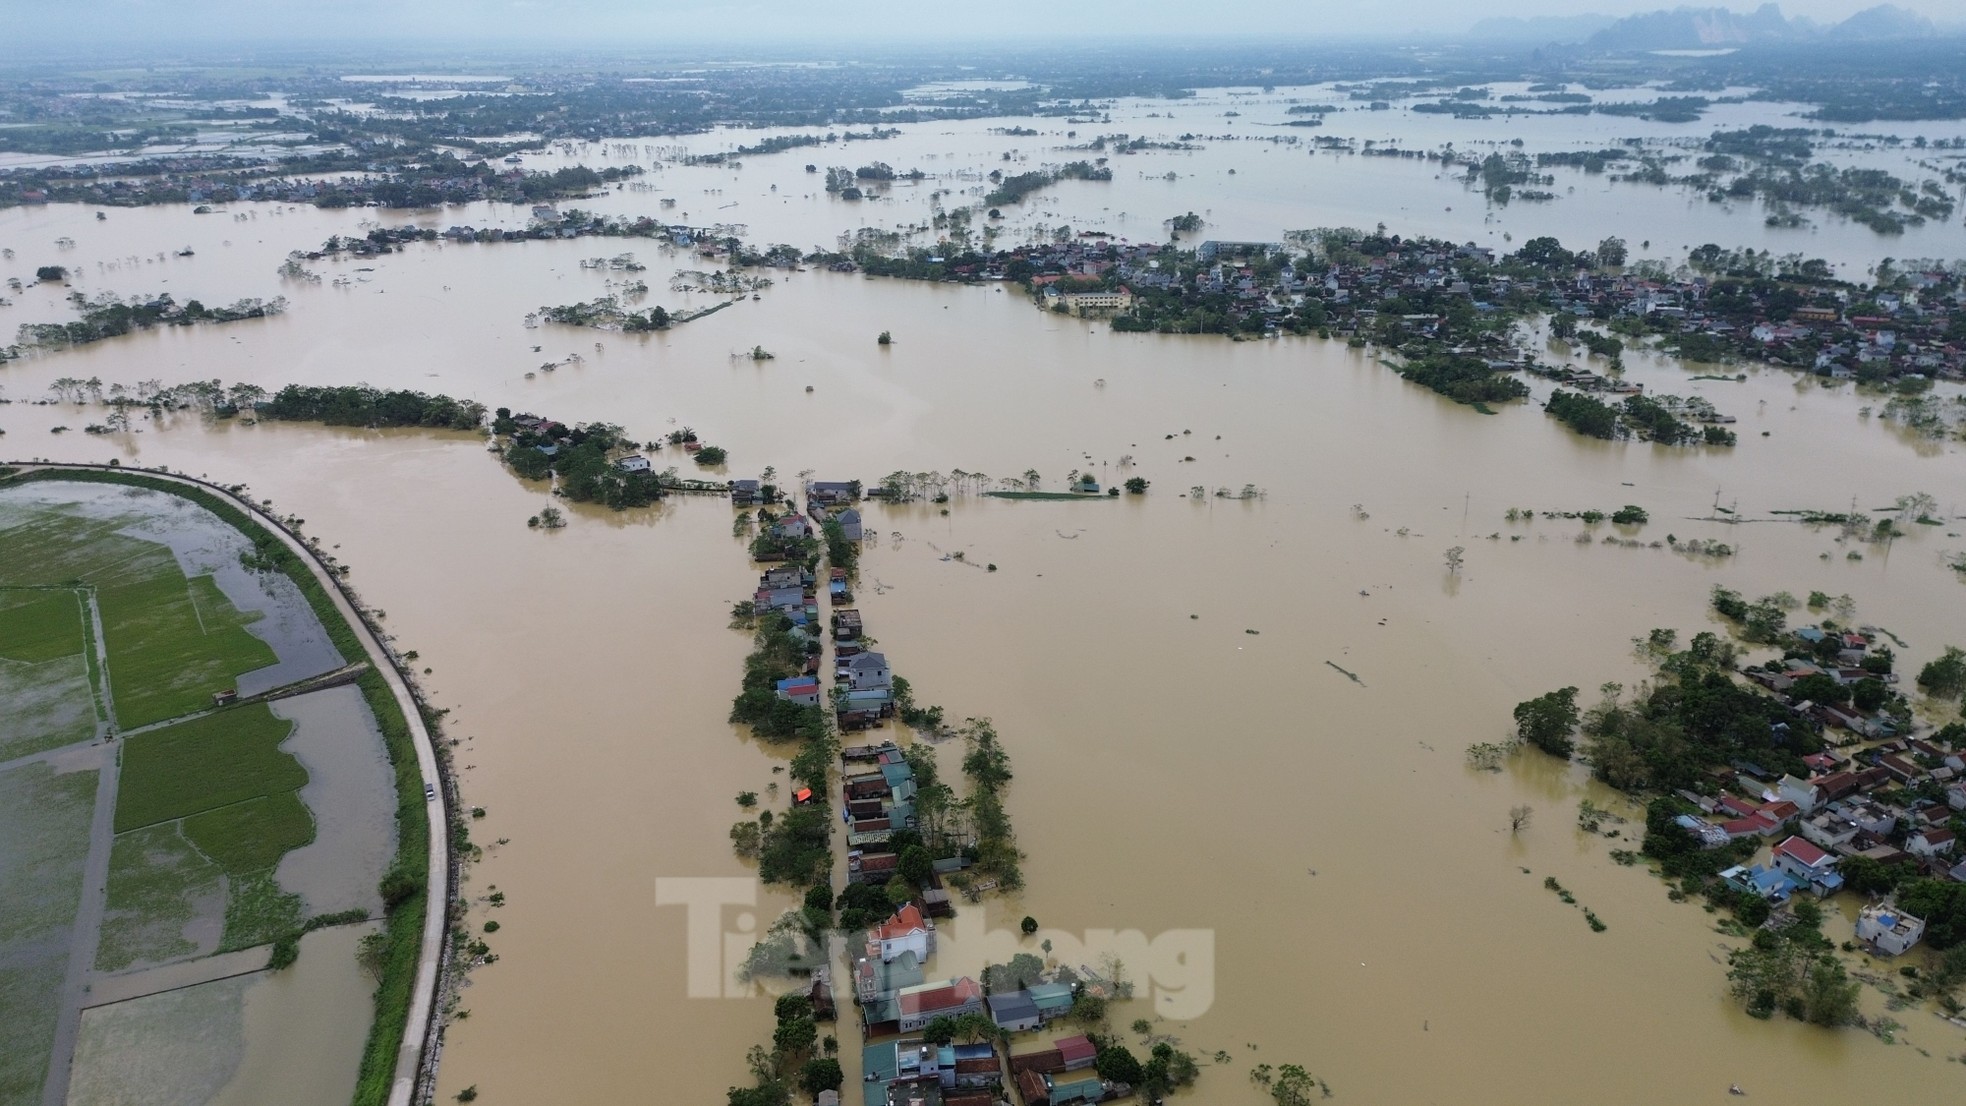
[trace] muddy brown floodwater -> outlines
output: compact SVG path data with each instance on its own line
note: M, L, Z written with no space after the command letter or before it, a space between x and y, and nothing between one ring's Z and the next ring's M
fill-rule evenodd
M138 336L7 367L7 396L37 399L55 376L381 383L450 393L564 419L617 421L644 438L687 424L731 452L731 470L874 480L893 469L1064 474L1149 478L1150 494L1099 502L956 501L869 509L861 607L883 648L923 701L995 720L1017 772L1008 799L1028 859L1023 897L966 911L961 925L1009 926L1026 913L1061 935L1104 929L1214 932L1213 1000L1199 1016L1163 1026L1199 1055L1228 1051L1232 1064L1204 1070L1199 1101L1257 1103L1250 1064L1302 1062L1346 1099L1371 1102L1720 1102L1734 1082L1760 1097L1935 1100L1960 1082L1961 1031L1914 1010L1896 1044L1745 1017L1727 997L1715 918L1606 858L1612 843L1572 828L1578 799L1613 802L1582 776L1531 756L1503 775L1471 772L1461 750L1506 732L1513 703L1555 687L1642 679L1628 640L1655 626L1706 629L1708 589L1850 593L1863 619L1894 631L1912 668L1965 636L1966 588L1941 562L1963 524L1918 528L1892 546L1853 545L1769 516L1771 509L1873 507L1922 489L1957 519L1966 470L1958 445L1915 441L1858 410L1873 401L1753 368L1744 383L1687 381L1688 369L1630 356L1648 391L1703 395L1740 420L1738 449L1712 452L1582 440L1527 405L1486 416L1418 389L1342 343L1131 336L1037 312L1011 291L786 273L762 298L649 338L520 325L528 309L600 295L606 278L576 261L633 247L661 304L671 259L646 243L582 242L427 248L322 270L371 282L286 289L294 309L264 322ZM754 580L721 501L686 499L623 514L573 507L564 531L527 530L546 488L514 480L471 435L169 420L106 439L47 432L95 415L19 402L0 408L6 453L155 465L251 484L334 549L446 707L467 803L488 808L466 894L504 893L492 965L473 974L445 1048L440 1095L476 1084L486 1101L713 1100L743 1076L743 1050L770 1034L765 1000L687 998L684 910L654 903L657 877L745 875L726 838L739 790L764 791L784 757L724 721L748 643L724 621ZM357 214L299 211L251 224L262 245L156 268L267 296L283 250L354 226ZM1578 540L1578 522L1504 523L1507 508L1613 509L1630 502L1651 512L1638 537L1723 540L1738 552L1720 561ZM245 232L178 213L115 212L158 242ZM72 212L5 216L8 239L53 240ZM722 917L730 933L767 924L790 900L773 892ZM1541 886L1553 875L1610 927L1598 934ZM1187 487L1266 488L1253 502L1183 498ZM152 287L141 268L89 278L132 292ZM804 237L830 241L836 215L815 204ZM1523 802L1539 811L1529 830L1511 837L1505 812ZM1164 998L1146 989L1115 1021L1151 1016ZM575 350L585 361L525 379L540 361ZM1706 523L1717 498L1755 523ZM479 209L428 215L438 224L503 217ZM730 356L760 343L778 357L761 365ZM1450 545L1467 548L1458 577L1443 562ZM852 1082L857 1034L840 1030Z

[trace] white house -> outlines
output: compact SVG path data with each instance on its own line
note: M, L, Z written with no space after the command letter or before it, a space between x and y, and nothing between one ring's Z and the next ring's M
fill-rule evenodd
M790 678L778 681L775 688L776 697L801 705L810 706L819 706L822 701L822 694L816 679L808 676Z
M878 652L864 652L838 661L835 674L845 681L850 690L859 691L889 689L892 685L892 677L884 655Z
M1893 956L1901 954L1920 942L1925 929L1924 921L1906 914L1890 904L1867 906L1860 911L1854 934L1858 941L1870 946L1882 955Z
M638 454L625 457L616 462L617 469L626 473L650 472L651 462L644 456Z
M906 953L913 953L919 961L925 961L934 949L934 931L931 923L926 922L917 906L911 902L901 908L887 921L869 931L868 941L871 953L878 944L878 953L882 962L891 962Z
M1952 854L1956 846L1955 834L1951 830L1937 827L1929 827L1910 834L1906 840L1905 850L1917 856L1929 857L1946 856Z
M1834 810L1825 810L1804 821L1801 827L1802 835L1816 845L1826 850L1833 850L1853 840L1861 828L1853 821Z
M1772 851L1773 865L1802 883L1813 887L1820 896L1842 888L1842 878L1835 870L1837 859L1801 836L1791 836L1778 843Z
M1799 779L1785 774L1779 782L1777 791L1779 798L1794 803L1805 816L1814 811L1820 799L1820 790L1812 780Z

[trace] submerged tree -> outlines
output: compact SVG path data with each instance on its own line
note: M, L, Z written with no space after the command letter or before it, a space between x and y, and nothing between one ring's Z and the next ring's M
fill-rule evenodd
M1574 750L1573 736L1580 722L1580 713L1574 701L1578 688L1567 687L1518 704L1514 711L1518 737L1553 755L1568 758Z

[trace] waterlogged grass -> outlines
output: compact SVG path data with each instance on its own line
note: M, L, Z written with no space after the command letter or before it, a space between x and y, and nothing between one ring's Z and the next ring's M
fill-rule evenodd
M294 792L307 782L307 773L295 757L277 748L291 732L292 722L275 717L267 705L257 702L128 739L124 749L115 823L118 833L278 794Z
M65 959L56 955L14 960L0 967L0 1106L34 1106L39 1103L53 1042L56 1012L65 971Z
M83 869L98 779L95 771L58 774L46 764L28 764L0 774L0 1104L37 1103L50 1055L68 946L66 938L80 899Z
M215 1101L238 1070L248 1051L245 1030L246 995L259 981L253 976L239 976L92 1008L84 1013L75 1053L68 1103L78 1106L104 1104L141 1104L145 1106L197 1106ZM290 1047L306 1048L304 1040Z
M97 596L104 623L112 691L120 724L132 728L211 707L213 692L231 688L238 675L276 662L273 649L244 628L260 617L258 612L241 612L227 601L210 576L188 578L172 572L124 584L98 587Z
M314 838L314 822L295 792L285 791L214 809L182 820L183 835L229 874L238 875L273 868L288 851L309 844Z
M219 951L224 952L266 944L299 934L303 925L301 896L281 890L270 870L231 878L226 902L224 929Z
M394 1076L398 1048L404 1034L418 966L421 926L430 904L423 878L430 844L422 781L408 724L381 673L370 670L357 683L382 732L396 778L398 847L391 873L407 890L404 894L384 896L389 903L385 924L387 939L375 1000L375 1016L364 1051L354 1100L355 1106L380 1106L388 1100ZM128 485L167 492L202 506L259 544L278 541L268 529L232 504L206 491L135 473L89 470L70 472L31 472L0 479L9 483L55 480ZM340 614L326 588L304 567L285 559L279 566L300 589L342 656L352 658L364 655L357 632ZM0 579L6 579L5 563L8 533L0 519ZM228 907L228 931L233 930L233 911Z
M0 712L0 762L89 739L95 735L95 710L85 651L88 647L83 598L76 589L0 589L0 700L7 708Z
M73 589L0 589L0 658L25 663L39 663L81 653L83 646L82 623L84 612L81 599Z
M96 964L97 971L116 972L140 963L157 963L209 951L217 941L198 942L188 938L185 931L209 911L215 930L226 892L221 870L182 836L176 823L168 823L117 836L112 849L107 900Z
M86 661L80 654L36 664L0 660L0 700L6 707L0 714L0 762L91 739L97 730Z
M274 663L273 649L244 628L260 616L231 606L208 575L187 580L169 547L121 534L130 517L91 517L41 503L0 504L0 582L15 587L81 585L95 588L108 651L112 690L120 723L128 729L209 707L212 692L231 687L239 674Z

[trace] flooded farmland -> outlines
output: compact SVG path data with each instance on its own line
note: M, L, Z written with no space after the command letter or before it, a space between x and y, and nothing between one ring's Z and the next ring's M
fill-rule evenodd
M354 1087L376 981L356 963L355 946L383 907L375 889L394 849L395 786L381 734L357 689L293 687L342 668L344 660L291 580L246 568L251 540L190 500L135 487L50 481L11 487L0 498L0 695L38 708L7 719L1 774L9 832L0 837L8 900L0 914L0 986L5 988L8 1055L0 1101L87 1104L300 1101L347 1102ZM214 711L214 701L277 692L287 698ZM270 945L293 939L302 958L280 966ZM73 709L40 709L51 697Z
M610 277L579 260L635 248L660 304L702 306L660 289L689 258L612 240L433 246L319 266L349 284L281 285L279 261L378 214L239 205L205 217L170 208L0 212L0 238L26 270L64 234L86 291L291 299L279 318L137 335L4 367L6 455L121 462L244 482L334 549L450 716L466 803L486 808L466 896L504 893L493 964L474 973L447 1036L439 1095L476 1085L485 1101L710 1100L744 1077L743 1053L771 1024L766 1000L687 998L684 911L654 903L657 877L746 875L726 836L738 791L765 789L782 757L725 722L747 641L724 624L753 581L723 501L681 498L627 513L571 506L565 530L528 530L547 489L514 479L472 435L140 418L137 433L83 436L92 409L38 404L54 377L378 384L435 391L566 420L608 420L646 439L686 424L730 453L729 469L872 481L893 470L1116 475L1124 455L1151 492L1110 502L955 501L868 509L861 609L922 700L994 721L1018 771L1008 801L1028 858L1021 898L963 911L942 967L962 971L963 933L1033 915L1047 931L1213 932L1212 1003L1166 1031L1233 1062L1204 1073L1198 1100L1259 1103L1249 1065L1299 1062L1358 1102L1721 1101L1730 1082L1767 1097L1883 1095L1928 1101L1965 1078L1962 1032L1921 1012L1893 1043L1746 1017L1728 997L1714 917L1609 860L1607 842L1571 828L1577 800L1615 801L1576 769L1530 759L1503 775L1470 771L1461 750L1506 732L1513 703L1555 687L1643 679L1629 640L1656 626L1706 629L1708 589L1845 593L1918 664L1961 639L1966 590L1941 557L1966 548L1961 447L1911 438L1860 410L1872 400L1769 369L1718 382L1649 355L1626 358L1647 391L1699 395L1740 420L1736 450L1683 450L1582 439L1526 404L1485 416L1414 386L1343 342L1131 335L1038 311L1011 289L904 283L817 272L784 274L758 299L649 337L523 324L528 311L603 295ZM1632 185L1487 217L1478 198L1422 166L1206 140L1201 151L1133 156L1109 185L1065 182L1005 234L1060 221L1158 240L1161 218L1207 207L1211 236L1273 240L1287 229L1345 222L1461 238L1651 236L1822 253L1858 274L1882 249L1860 226L1779 238L1758 216ZM667 194L695 221L745 222L751 239L825 245L856 225L922 220L925 194L851 208L817 193L796 151L730 168L669 166L593 207L642 214ZM851 155L979 174L1016 143L1035 160L1065 160L1063 136L1007 139L978 124L918 126ZM1931 491L1948 521L1885 545L1847 544L1770 511L1876 505ZM1576 521L1505 522L1507 509L1610 510L1631 502L1652 516L1631 549ZM1202 129L1219 100L1126 117L1096 129L1169 136ZM1374 124L1416 146L1510 135L1499 121L1439 131L1411 116ZM0 326L61 317L60 290L39 286L0 310ZM521 225L523 209L476 207L418 214L424 224ZM1890 243L1897 256L1962 253L1954 224ZM723 920L750 933L791 904L768 892ZM1555 876L1609 925L1595 934L1540 886ZM1669 534L1730 544L1723 560L1646 547ZM1246 501L1183 498L1185 489L1252 485L1266 494ZM1530 832L1509 834L1507 810L1528 802L1540 812ZM1596 122L1579 144L1654 124ZM1146 988L1115 1020L1155 1016ZM193 258L143 259L191 243Z

